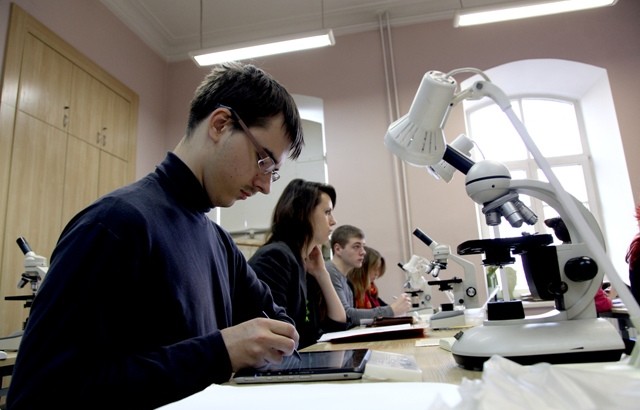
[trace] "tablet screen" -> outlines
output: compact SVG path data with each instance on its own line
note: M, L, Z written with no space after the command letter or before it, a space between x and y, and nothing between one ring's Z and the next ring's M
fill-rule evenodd
M300 352L300 360L293 356L288 356L279 364L271 364L259 369L242 369L235 374L232 380L239 383L281 382L298 381L333 380L356 379L362 377L365 365L370 353L368 349L348 349L344 350Z

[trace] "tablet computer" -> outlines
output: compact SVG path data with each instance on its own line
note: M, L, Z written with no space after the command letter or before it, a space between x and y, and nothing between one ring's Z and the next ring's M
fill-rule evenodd
M300 382L344 380L360 379L363 375L366 363L370 355L370 349L345 349L347 350L324 351L300 352L300 360L294 356L288 356L279 364L271 364L259 369L249 368L240 370L233 375L232 381L239 384L258 383Z

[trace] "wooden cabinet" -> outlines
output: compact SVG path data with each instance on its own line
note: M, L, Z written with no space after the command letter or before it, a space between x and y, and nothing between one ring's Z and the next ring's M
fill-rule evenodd
M100 169L98 183L98 196L101 196L109 192L130 182L126 170L124 161L117 157L105 152L101 152L100 159Z
M82 139L122 159L128 159L128 137L130 105L128 101L85 71L78 67L73 67L73 75L69 133Z
M102 89L102 95L100 100L104 102L104 114L103 119L101 148L118 157L124 160L128 160L129 156L130 135L129 134L131 109L130 104L127 100L109 88L105 86Z
M84 141L69 135L67 140L66 155L68 159L65 162L65 175L66 183L64 184L62 214L62 221L68 221L78 212L89 204L98 197L98 186L100 153L99 149Z
M65 165L65 180L63 197L62 220L66 223L77 213L99 197L130 182L127 172L127 165L125 161L82 140L70 135L67 140L67 159Z
M72 63L65 57L31 34L28 34L25 39L23 57L21 66L19 94L18 99L18 109L59 129L66 129L68 121L68 111L70 100Z
M135 169L135 131L138 101L137 95L28 15L13 3L6 52L0 111L0 160L0 211L0 304L0 336L6 336L20 329L28 313L22 302L8 301L4 297L31 293L28 285L20 290L16 286L23 270L24 256L15 242L19 236L25 237L34 251L48 259L64 226L78 212L100 196L133 180Z

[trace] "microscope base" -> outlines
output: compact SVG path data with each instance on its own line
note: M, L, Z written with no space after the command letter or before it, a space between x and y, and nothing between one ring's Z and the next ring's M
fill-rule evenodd
M608 362L619 361L625 348L623 341L619 333L607 320L600 318L593 318L541 323L528 323L525 319L519 324L480 326L469 329L459 333L456 341L451 348L452 355L459 366L471 370L482 370L483 363L495 354L523 365L529 365L541 362L545 362L553 364L568 363Z

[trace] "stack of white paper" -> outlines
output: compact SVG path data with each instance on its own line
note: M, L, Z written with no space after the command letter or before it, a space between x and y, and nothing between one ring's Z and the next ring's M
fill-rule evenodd
M396 353L377 351L373 350L365 367L364 378L382 381L394 381L417 382L422 381L422 371L413 356Z

